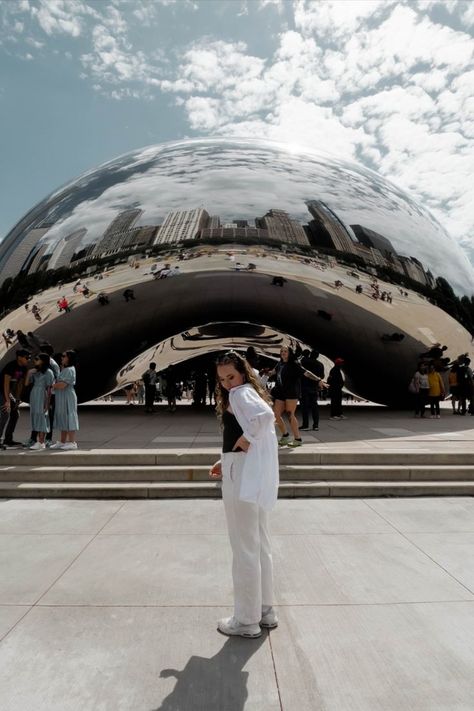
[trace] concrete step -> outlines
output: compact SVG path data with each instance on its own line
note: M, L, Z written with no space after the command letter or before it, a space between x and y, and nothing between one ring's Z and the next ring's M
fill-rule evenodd
M7 481L0 483L0 498L87 498L98 499L109 498L113 499L150 498L219 498L221 495L219 482L152 482L148 481L126 482L85 482L81 483L65 482L27 482ZM459 481L441 482L422 482L402 481L398 482L378 481L328 481L281 481L279 493L279 498L347 497L460 496L474 496L474 482Z
M42 466L32 462L31 466L22 466L4 465L0 466L0 482L14 481L25 482L84 482L88 483L115 482L208 482L209 465L187 466L178 465L130 466L53 466L51 460L49 464ZM399 466L385 465L293 465L281 464L280 469L280 480L297 481L301 480L310 481L342 480L352 481L474 481L474 466L442 465Z
M101 450L79 450L71 452L51 451L47 450L35 452L18 449L10 449L0 452L0 465L27 466L36 465L73 466L140 466L171 465L202 466L211 464L219 458L219 449L204 448L189 451L147 449ZM364 450L338 451L336 444L334 449L324 449L317 451L309 451L303 446L295 450L279 449L280 464L309 465L425 465L474 465L474 458L471 452L436 451L424 452L416 451Z

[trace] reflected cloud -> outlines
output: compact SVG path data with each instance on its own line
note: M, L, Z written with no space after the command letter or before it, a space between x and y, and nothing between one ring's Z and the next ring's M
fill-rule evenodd
M246 237L259 243L268 237L288 247L331 248L321 230L311 230L311 222L317 219L308 205L321 204L347 232L347 246L358 245L360 236L355 234L350 225L360 226L386 240L393 246L395 256L414 257L426 272L445 277L459 292L471 293L474 281L473 269L460 248L430 214L399 189L380 176L359 166L319 154L301 151L264 141L199 139L152 146L127 154L88 172L47 197L19 221L0 246L0 282L21 272L55 268L87 258L89 266L104 253L139 245L150 248L160 245L159 229L171 214L204 210L191 239L187 230L186 239L203 240L202 230L212 229L207 219L219 217L219 228L232 225L257 229ZM270 223L269 213L276 210L288 215L265 236ZM204 232L205 239L229 237L236 241L240 234ZM134 216L128 225L116 223L124 213ZM289 221L299 225L299 239L290 227ZM177 232L167 239L170 243L181 241ZM379 249L360 242L361 246L383 253ZM361 248L357 253L368 258L369 253ZM146 240L139 227L147 227ZM395 262L395 269L407 269Z

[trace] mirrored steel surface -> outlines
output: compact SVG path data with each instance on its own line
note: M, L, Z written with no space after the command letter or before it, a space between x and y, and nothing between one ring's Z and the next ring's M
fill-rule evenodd
M473 271L465 255L432 216L399 189L369 170L322 155L294 150L282 145L250 140L196 140L154 146L130 153L87 173L44 199L21 220L0 245L0 283L10 278L32 292L27 306L5 311L0 328L35 332L36 338L49 340L57 350L75 346L82 356L78 390L82 401L121 386L130 363L135 363L133 379L152 348L182 361L183 335L214 322L216 343L226 343L225 324L251 324L299 340L331 358L345 357L345 373L353 391L380 402L394 403L406 399L406 387L418 355L436 341L448 344L452 357L471 348L471 339L463 327L415 291L378 279L378 295L390 291L390 300L375 299L374 274L378 264L429 288L436 276L443 275L459 293L472 293ZM236 343L259 346L257 335L234 328ZM356 256L359 267L343 265L343 258ZM199 339L199 348L209 348L211 342ZM12 355L2 348L3 362ZM65 298L68 309L58 311ZM192 352L189 338L184 353ZM39 318L31 312L37 303Z

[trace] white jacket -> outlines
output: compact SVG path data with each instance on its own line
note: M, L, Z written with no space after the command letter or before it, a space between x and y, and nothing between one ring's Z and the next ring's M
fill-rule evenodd
M269 511L274 507L278 494L279 477L278 448L274 424L274 414L271 408L258 394L251 385L246 384L230 389L229 394L229 400L231 408L243 432L244 437L249 441L250 445L245 457L242 473L240 495L240 500L258 504L263 509Z

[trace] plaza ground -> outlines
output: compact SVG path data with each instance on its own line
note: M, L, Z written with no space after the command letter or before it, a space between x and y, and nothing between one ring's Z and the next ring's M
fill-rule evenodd
M3 711L283 711L473 711L474 702L474 497L455 497L304 499L279 500L272 516L276 603L280 619L279 627L256 640L225 638L216 631L217 618L231 613L232 593L229 546L221 500L0 500L0 706ZM455 417L445 408L440 420L416 420L410 414L377 407L354 406L347 409L348 420L331 422L323 406L319 433L304 433L305 447L312 450L458 451L474 453L474 417ZM219 436L214 414L182 408L172 415L163 408L149 417L136 407L118 405L81 406L79 446L88 450L140 448L219 451ZM28 413L22 412L17 438L28 435Z

